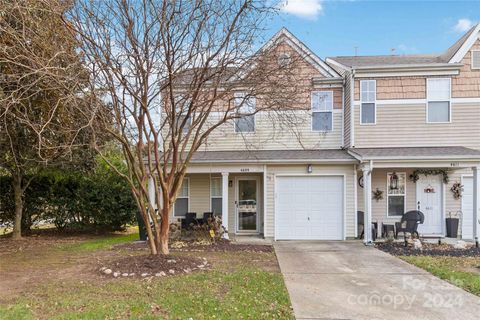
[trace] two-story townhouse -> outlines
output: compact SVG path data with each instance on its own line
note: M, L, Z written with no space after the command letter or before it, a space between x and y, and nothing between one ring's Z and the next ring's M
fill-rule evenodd
M298 100L298 121L292 129L279 126L266 114L259 112L243 126L229 122L213 132L207 142L192 160L172 214L173 220L183 218L186 212L196 212L199 218L206 211L220 215L230 235L256 234L277 240L300 239L339 240L358 237L357 211L364 211L366 225L376 221L379 227L399 221L404 212L418 208L425 213L425 221L420 230L422 235L445 236L445 216L462 211L461 232L465 238L473 238L478 204L478 170L480 163L480 25L471 30L442 55L406 56L335 57L322 60L286 29L282 29L266 44L264 49L278 50L301 58L302 63L298 65L298 76L305 85L304 96ZM457 199L450 190L455 182L464 184L463 196ZM369 242L373 234L366 228L365 240ZM253 99L250 107L263 102ZM450 179L444 184L442 173ZM372 199L372 192L377 190L376 199Z

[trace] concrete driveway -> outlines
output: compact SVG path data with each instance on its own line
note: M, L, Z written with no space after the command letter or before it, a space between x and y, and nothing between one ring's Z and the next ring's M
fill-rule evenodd
M365 247L360 241L330 242L314 242L287 241L274 243L275 249L297 319L420 319L464 319L480 319L480 298L475 296L433 276L424 271L372 247Z

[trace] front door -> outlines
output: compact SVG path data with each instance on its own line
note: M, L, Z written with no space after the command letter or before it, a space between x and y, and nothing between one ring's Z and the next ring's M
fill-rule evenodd
M258 192L258 185L259 181L258 178L242 178L237 179L237 195L236 199L237 217L237 232L258 232L258 211L259 207L258 202L259 197Z
M442 177L438 175L431 175L427 176L421 175L416 183L417 203L417 208L424 214L425 218L424 223L419 225L418 230L421 235L443 235L443 190Z

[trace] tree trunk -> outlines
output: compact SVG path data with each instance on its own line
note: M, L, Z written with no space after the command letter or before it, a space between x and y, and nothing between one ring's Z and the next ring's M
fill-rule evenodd
M167 255L169 254L169 249L168 245L169 239L169 217L170 207L167 202L168 201L164 202L164 206L162 210L162 216L160 228L160 246L159 250L162 254ZM166 202L167 204L166 206L165 204Z
M13 175L13 182L12 180L14 193L15 211L15 217L13 229L12 239L17 240L22 238L21 231L22 220L23 212L23 202L22 177L19 173L18 175Z

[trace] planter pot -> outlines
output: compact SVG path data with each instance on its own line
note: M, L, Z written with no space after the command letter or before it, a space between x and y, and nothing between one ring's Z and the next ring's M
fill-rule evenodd
M459 219L457 218L446 218L446 223L447 237L456 238L457 238L458 232Z

